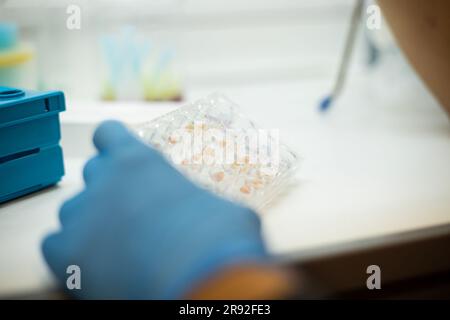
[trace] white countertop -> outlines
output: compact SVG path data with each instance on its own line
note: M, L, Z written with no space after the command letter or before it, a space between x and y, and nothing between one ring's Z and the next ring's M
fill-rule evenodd
M271 250L277 253L290 253L303 250L314 250L338 244L450 223L450 125L448 119L423 89L411 90L401 98L392 90L385 90L381 95L378 87L358 79L327 115L316 113L315 105L326 87L323 82L307 82L271 83L254 86L228 88L225 93L243 107L243 111L265 128L279 128L283 140L303 157L302 165L295 178L295 186L262 213L265 237ZM118 118L133 124L173 109L177 104L146 105L138 103L107 105L96 103L68 101L68 111L62 117L63 146L65 154L66 175L58 187L14 201L0 207L0 295L49 289L53 283L40 254L39 245L44 234L57 227L57 211L62 201L81 187L81 168L87 154L92 152L89 140L90 133L98 121L108 118ZM195 90L188 100L202 96L213 89Z

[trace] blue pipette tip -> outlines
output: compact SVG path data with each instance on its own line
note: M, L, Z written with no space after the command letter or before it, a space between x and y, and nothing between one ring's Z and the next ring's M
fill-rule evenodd
M332 104L333 98L330 94L329 96L327 96L320 102L319 109L322 112L324 112L328 110L331 105Z

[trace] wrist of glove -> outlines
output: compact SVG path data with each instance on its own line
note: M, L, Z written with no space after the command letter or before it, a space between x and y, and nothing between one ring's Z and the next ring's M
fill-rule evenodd
M254 212L249 209L230 202L196 186L177 171L156 151L139 141L121 123L109 121L102 124L94 134L94 143L99 153L87 163L84 170L85 187L79 194L65 202L60 211L61 229L44 240L42 248L45 259L58 280L64 287L68 275L65 271L69 265L78 265L81 271L81 289L69 292L80 298L114 298L151 299L180 298L194 286L214 273L228 266L244 263L266 262L268 258L262 241L260 221Z

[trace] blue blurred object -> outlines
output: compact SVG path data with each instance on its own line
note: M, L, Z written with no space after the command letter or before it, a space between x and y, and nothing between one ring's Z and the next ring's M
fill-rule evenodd
M0 23L0 50L7 49L12 47L16 45L17 39L17 27L13 24L4 24Z
M24 91L20 89L4 87L0 87L0 203L35 191L54 184L60 180L64 173L62 150L59 145L60 133L59 112L65 110L65 102L63 93L55 91L47 92Z
M327 96L320 102L320 106L319 104L320 111L326 111L330 106L332 102L333 98L332 96Z
M94 135L94 143L99 153L87 163L83 173L86 186L83 191L65 203L60 210L61 231L47 237L43 243L43 254L48 264L64 287L68 275L65 271L69 265L78 265L81 271L81 289L68 292L78 298L151 299L181 298L198 283L219 270L234 264L267 262L267 255L261 236L260 219L251 210L232 203L196 186L170 165L162 155L136 138L120 122L108 121L99 126Z

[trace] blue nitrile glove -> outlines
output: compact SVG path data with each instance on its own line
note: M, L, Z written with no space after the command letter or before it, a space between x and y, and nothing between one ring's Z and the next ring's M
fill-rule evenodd
M108 121L99 126L94 136L94 143L100 153L87 163L84 169L85 189L63 205L60 211L61 231L49 236L43 241L43 253L48 264L64 287L68 276L65 269L70 265L78 265L81 270L81 289L69 292L80 298L180 298L202 280L229 265L267 261L267 257L260 233L260 220L251 210L222 199L194 185L176 170L156 151L139 141L120 122Z

